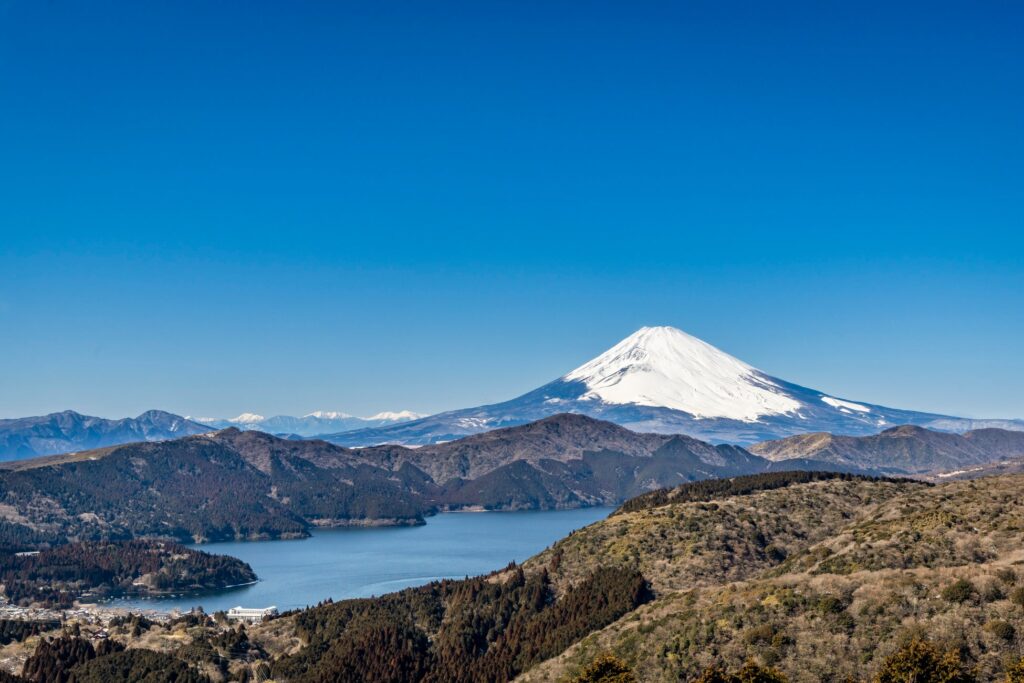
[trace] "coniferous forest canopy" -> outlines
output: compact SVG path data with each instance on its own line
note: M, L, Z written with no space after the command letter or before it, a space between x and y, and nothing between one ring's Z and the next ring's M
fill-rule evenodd
M172 542L153 540L103 541L60 545L31 554L0 553L0 583L5 597L14 604L39 604L50 607L70 607L76 600L93 601L128 595L144 596L170 592L200 591L242 585L256 580L256 575L248 565L235 558L193 550Z

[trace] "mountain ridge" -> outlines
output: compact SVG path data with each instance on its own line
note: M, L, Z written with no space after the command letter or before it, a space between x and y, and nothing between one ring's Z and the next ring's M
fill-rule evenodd
M837 435L819 432L794 436L779 440L758 443L748 447L751 452L783 465L791 459L807 458L830 463L837 466L853 465L880 471L911 475L958 470L1024 457L1024 432L1020 432L990 428L969 431L962 434L947 433L910 425L902 425L884 430L878 434L862 436Z
M46 415L21 418L0 419L0 461L98 448L134 441L157 441L210 432L208 427L174 414L159 410L149 410L134 418L109 419L85 415L71 410Z
M0 464L0 547L27 550L60 539L83 540L160 536L186 542L303 536L317 526L420 524L425 516L441 511L465 509L556 509L617 504L638 494L701 480L786 471L826 471L862 474L921 474L922 466L909 467L901 459L840 459L825 451L796 452L774 461L735 445L706 443L685 435L641 434L606 421L575 414L561 414L520 426L488 432L450 443L414 448L392 445L352 449L321 440L290 440L254 430L228 429L166 441L137 443ZM966 437L929 431L921 437L924 441L958 439L972 444L961 460L936 460L932 467L965 465L1000 458L1024 439L1024 433L984 430ZM977 454L985 447L993 451L988 459Z
M788 680L794 683L852 680L940 680L927 661L903 659L884 676L879 675L911 640L931 641L970 674L945 680L1013 681L1006 671L1022 659L1017 634L1024 632L1024 577L1019 569L1024 513L1019 492L1024 476L998 476L970 482L950 482L934 486L909 481L837 479L694 498L673 490L652 506L626 510L575 532L525 563L524 570L556 572L554 582L568 586L598 566L639 571L651 583L655 599L584 638L517 679L534 683L570 680L602 653L615 653L640 681ZM780 670L787 678L701 677L711 666L737 670L747 662Z
M638 434L614 424L578 415L557 415L532 424L474 436L458 442L416 449L393 445L350 450L325 441L284 439L258 431L233 428L163 442L126 444L95 450L0 464L0 540L18 549L61 537L87 540L106 537L167 536L182 541L278 538L303 535L316 526L422 523L422 516L449 509L553 509L616 504L641 492L694 480L769 470L771 463L736 446L707 444L686 436Z

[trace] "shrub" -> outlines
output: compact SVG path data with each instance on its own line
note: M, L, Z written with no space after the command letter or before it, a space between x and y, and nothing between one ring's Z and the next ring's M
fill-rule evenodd
M573 683L636 683L636 679L624 661L609 653L605 653L596 657L577 677L573 679Z
M847 605L846 601L838 597L830 595L825 595L818 602L818 610L824 614L835 613L841 613L846 609Z
M942 651L931 643L920 639L914 639L885 659L874 679L874 683L974 683L976 679L971 671L966 666L957 650Z
M1015 585L1017 578L1016 573L1011 567L1006 567L996 571L996 576L1000 581L1009 586Z
M1008 668L1006 674L1005 683L1024 683L1024 659L1022 659Z
M996 637L1006 641L1013 641L1016 634L1014 626L1007 622L998 620L990 622L986 625L986 629Z
M749 629L744 633L743 637L746 642L750 644L767 644L772 642L776 632L774 627L770 624L763 624Z
M982 600L985 602L994 602L1005 598L1006 594L1002 587L998 583L992 582L985 586L982 591Z
M1020 606L1024 607L1024 587L1019 587L1021 588L1017 588L1011 592L1009 597L1012 602Z
M771 668L762 667L749 661L741 669L731 672L717 666L708 668L696 679L696 683L788 683L788 679L780 672Z
M971 600L976 591L974 585L965 579L961 579L943 589L941 594L942 598L949 602L958 603L963 603Z
M694 683L733 683L734 680L731 674L719 667L715 666L705 669L697 679L694 679Z

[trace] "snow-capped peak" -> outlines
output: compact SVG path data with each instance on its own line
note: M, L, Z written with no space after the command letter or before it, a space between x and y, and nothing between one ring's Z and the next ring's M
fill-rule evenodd
M404 421L418 419L424 417L426 415L407 410L397 411L385 411L381 412L364 419L371 420Z
M247 424L260 422L264 420L264 416L252 413L242 413L236 417L228 420L230 422L240 424Z
M633 404L685 411L697 418L725 418L752 422L764 415L795 413L802 404L789 396L767 376L747 364L676 328L663 326L642 328L599 356L564 376L563 380L583 382L588 390L582 398L598 399L611 404Z
M328 420L334 420L354 417L347 413L339 411L315 411L303 416Z

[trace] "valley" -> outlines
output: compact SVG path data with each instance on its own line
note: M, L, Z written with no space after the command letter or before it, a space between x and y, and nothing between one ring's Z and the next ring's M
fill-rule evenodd
M599 664L620 671L621 681L708 681L709 672L746 670L753 680L806 682L827 680L886 681L891 672L940 662L962 682L1017 680L1024 621L1024 506L1018 493L1024 481L1014 474L941 484L833 473L796 472L692 483L632 500L609 517L574 532L532 558L474 579L436 581L379 597L328 602L243 629L201 615L158 623L144 620L110 628L115 652L92 654L61 666L101 668L126 644L132 656L189 669L197 680L245 680L251 676L280 681L360 680L367 681L587 681L585 672ZM73 635L61 647L73 650Z
M37 550L60 542L154 537L171 539L182 543L301 538L317 528L423 524L425 517L446 510L549 510L614 505L651 490L700 480L791 470L839 471L866 475L931 476L1004 461L1024 454L1024 432L986 429L959 435L904 426L869 437L814 435L758 444L749 450L733 445L714 445L685 436L634 432L618 425L580 415L562 414L524 425L471 436L452 442L416 448L392 445L350 449L319 440L284 439L255 431L226 430L159 442L146 442L0 464L0 547L9 551Z
M418 450L393 445L351 450L321 441L288 440L253 431L228 430L171 441L138 444L12 463L0 469L0 544L11 550L32 550L64 537L78 540L156 536L191 542L305 537L313 527L422 524L424 516L443 510L469 508L497 510L556 509L611 505L654 487L763 470L769 462L734 446L714 446L681 436L638 434L613 424L573 415L562 415L526 425Z
M220 542L191 547L205 552L233 557L249 565L259 578L257 583L227 590L205 591L201 593L129 597L105 603L105 607L141 612L186 612L200 605L210 614L239 605L259 606L276 605L281 611L306 608L328 599L368 598L443 579L456 579L488 573L513 561L522 562L577 529L605 518L612 508L592 507L569 510L455 513L443 513L428 517L425 525L413 527L377 527L312 530L306 539L256 542Z

